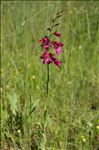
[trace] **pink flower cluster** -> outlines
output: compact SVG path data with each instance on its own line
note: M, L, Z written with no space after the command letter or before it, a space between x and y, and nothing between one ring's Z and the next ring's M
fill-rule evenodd
M51 41L49 37L48 39L48 36L46 36L39 41L41 43L41 47L44 49L44 53L39 57L42 59L43 59L43 63L45 64L49 64L52 63L59 67L60 67L62 63L58 58L57 60L56 55L59 55L62 51L63 43L62 43L58 41ZM58 37L61 38L61 34L57 32L55 32L52 34ZM55 53L53 54L49 51L51 47L52 48L55 50Z

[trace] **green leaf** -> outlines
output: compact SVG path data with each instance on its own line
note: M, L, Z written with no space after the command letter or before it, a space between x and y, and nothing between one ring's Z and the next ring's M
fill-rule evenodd
M17 108L17 104L18 98L16 93L12 93L14 94L8 95L8 97L9 101L12 113L15 115L16 113Z
M6 111L1 108L1 114L0 115L2 116L0 124L1 125L1 129L3 129L5 124L6 124L7 118L8 120L9 114L6 112L8 111ZM3 134L4 134L4 133L3 132Z
M47 107L44 112L44 126L46 129L47 126L51 127L50 126L52 122L49 114L48 113Z

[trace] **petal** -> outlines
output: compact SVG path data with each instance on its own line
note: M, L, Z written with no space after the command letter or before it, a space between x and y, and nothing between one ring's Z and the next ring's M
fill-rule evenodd
M62 64L63 63L59 60L57 60L53 63L57 66L60 67Z
M45 64L49 64L53 62L52 61L53 54L52 54L48 51L46 50L41 56L40 58L43 59L43 63Z
M62 51L61 47L56 48L58 49L54 49L56 50L56 54L58 54L59 55Z
M58 47L63 47L63 43L57 41L53 41L52 44L56 50Z
M58 32L54 32L54 35L58 37L61 37L61 34Z
M53 62L52 61L50 58L46 58L45 61L45 63L49 64Z
M44 48L46 49L50 47L49 45L45 45Z

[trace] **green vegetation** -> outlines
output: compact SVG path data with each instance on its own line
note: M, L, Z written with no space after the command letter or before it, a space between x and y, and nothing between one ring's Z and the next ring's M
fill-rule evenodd
M99 63L99 2L88 1L69 1L67 2L57 1L3 1L1 3L1 89L1 117L2 115L1 124L1 149L4 150L98 150L99 136ZM47 32L46 28L51 24L51 19L55 17L57 10L64 10L63 15L60 19L60 23L58 30L62 35L62 40L64 44L63 52L61 56L59 56L63 63L61 69L57 68L52 63L50 66L50 74L49 97L47 99L46 90L46 84L47 76L46 67L39 58L42 53L42 50L38 42Z

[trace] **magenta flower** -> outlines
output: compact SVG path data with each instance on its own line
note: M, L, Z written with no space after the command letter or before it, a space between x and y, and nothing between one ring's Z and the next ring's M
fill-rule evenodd
M54 32L53 34L58 37L61 38L61 34L58 32Z
M42 60L43 58L43 63L46 64L54 63L56 66L60 67L62 63L62 62L53 56L55 55L46 50L40 57Z
M60 60L56 59L55 61L54 59L54 64L59 67L61 67L62 63Z
M40 40L41 45L44 50L45 48L45 52L39 57L42 59L43 59L43 63L45 64L49 64L52 63L59 67L62 65L62 62L56 58L55 59L55 54L52 54L49 50L50 47L53 47L55 49L56 53L56 54L60 54L62 51L63 43L56 41L52 41L52 43L46 35L45 37Z
M56 54L60 54L62 51L63 43L55 41L52 43L56 52Z
M61 52L62 54L62 49L64 44L62 42L54 40L53 42L52 37L52 36L56 35L54 36L61 38L61 34L60 33L56 31L57 32L53 32L53 29L58 25L60 24L56 22L59 17L61 16L61 12L58 12L55 19L52 21L52 26L49 28L46 29L49 31L49 36L46 36L44 37L40 40L39 41L41 44L41 46L44 51L42 55L41 54L40 58L43 59L43 63L45 64L49 64L52 63L56 65L58 67L59 67L63 64L62 63L59 59L56 58L57 54L58 56ZM53 54L50 52L50 48L53 48L55 51Z
M63 43L56 41L52 42L52 43L55 49L56 48L57 49L59 47L63 47Z
M52 55L49 51L45 51L41 56L40 58L43 59L43 63L45 64L49 64L52 63L53 53Z
M51 47L51 43L48 37L46 36L40 40L38 41L40 42L42 47L45 49L49 49Z
M50 71L49 64L53 63L55 65L60 68L62 64L62 61L60 60L56 57L58 53L58 56L62 51L63 43L55 40L53 42L53 38L56 38L52 36L56 35L54 36L58 37L58 41L61 37L61 34L58 32L57 31L55 32L54 28L60 24L61 23L57 23L58 18L60 18L62 14L62 11L58 12L57 11L56 17L52 20L52 24L50 28L49 26L47 29L49 33L47 34L49 35L44 37L40 40L39 41L44 52L43 53L40 57L43 61L43 64L47 64L47 79L46 86L47 92L47 96L49 96L49 77L50 79L49 73ZM49 50L51 49L49 48L54 49L54 53L53 53Z
M60 54L62 52L62 48L61 47L57 47L59 48L55 49L57 54Z

